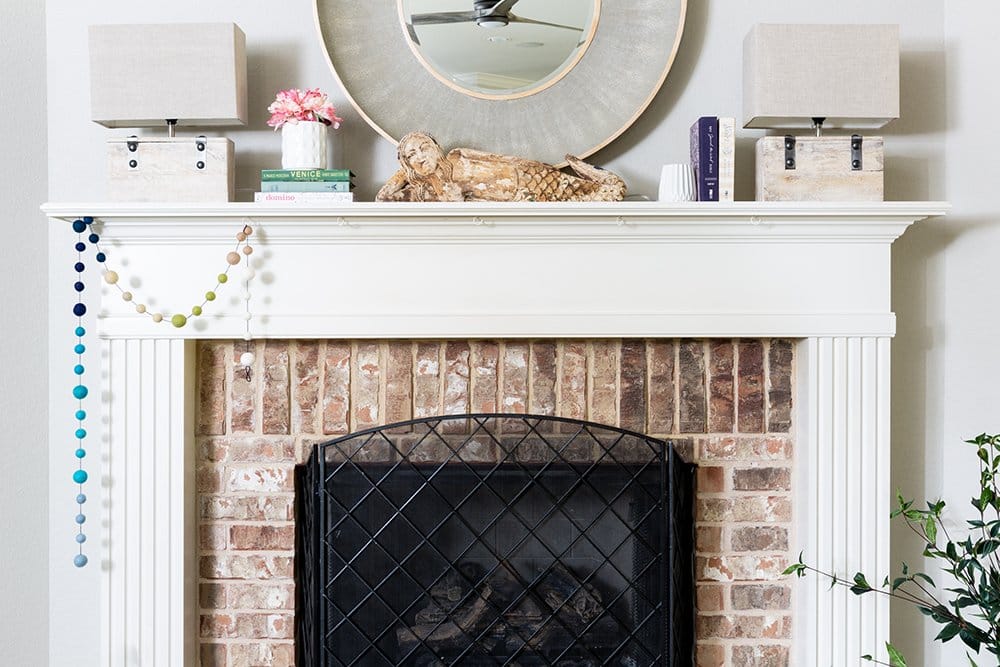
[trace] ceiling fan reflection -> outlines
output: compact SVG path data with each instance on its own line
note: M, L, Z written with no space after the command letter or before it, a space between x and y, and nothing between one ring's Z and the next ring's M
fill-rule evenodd
M489 29L504 27L511 23L517 23L530 24L583 32L583 28L535 20L517 16L511 13L511 9L520 0L475 0L473 11L455 12L435 12L411 15L410 19L411 35L413 27L421 25L433 25L459 23L474 23L480 27Z

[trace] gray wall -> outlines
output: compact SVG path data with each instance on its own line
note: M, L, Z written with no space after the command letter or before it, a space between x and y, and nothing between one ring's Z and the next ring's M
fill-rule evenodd
M919 498L953 490L955 505L964 504L973 464L958 442L962 437L996 427L993 411L1000 390L992 380L1000 360L992 351L991 338L997 316L987 251L996 234L995 161L977 160L978 149L997 156L995 135L982 131L994 122L997 93L989 89L995 57L992 30L1000 9L986 4L967 14L945 0L846 0L837 4L791 0L749 3L729 0L689 0L687 30L674 68L652 106L628 132L591 160L622 173L635 193L654 195L659 164L686 160L687 129L694 117L709 114L741 116L741 39L754 22L888 22L902 25L902 119L887 128L887 199L953 199L956 215L938 222L922 223L907 233L894 249L895 307L899 316L899 335L894 344L894 485ZM49 110L49 189L53 201L95 201L105 197L103 140L129 131L109 131L88 122L87 24L168 21L235 21L246 31L249 51L251 127L227 133L237 144L237 185L244 200L255 188L256 170L279 162L279 138L264 125L267 105L278 88L316 86L331 92L347 122L336 135L344 162L358 174L360 198L369 199L394 168L394 148L369 129L345 102L325 64L314 28L310 1L302 0L277 6L257 0L176 1L168 4L110 0L100 3L48 0L48 92L54 103ZM98 626L97 568L78 571L71 566L72 456L62 439L50 444L50 579L53 592L50 616L52 665L88 665L96 663ZM71 344L69 311L72 255L67 230L52 229L49 257L58 272L50 291L51 407L50 430L66 434L73 425L66 390ZM892 625L896 640L915 658L910 664L959 664L930 641L934 633L911 610L900 609ZM44 259L19 256L11 291L26 300L38 290ZM752 199L752 143L760 133L740 131L737 197ZM919 551L894 532L895 557L916 561ZM17 35L39 68L41 39ZM45 486L45 475L36 470L22 473L36 493ZM39 432L25 427L16 443L38 441ZM43 376L44 363L34 363L33 375ZM38 216L30 210L19 221L36 221ZM19 171L14 183L31 180ZM37 467L45 452L29 459ZM23 79L37 84L41 73Z
M46 198L45 34L45 5L31 0L9 0L0 4L0 70L3 78L0 99L0 144L6 153L0 163L0 229L0 365L4 378L0 385L0 453L4 480L0 484L0 625L0 661L8 665L47 665L48 603L47 465L48 457L47 433L46 348L47 311L44 303L47 281L46 222L37 205Z

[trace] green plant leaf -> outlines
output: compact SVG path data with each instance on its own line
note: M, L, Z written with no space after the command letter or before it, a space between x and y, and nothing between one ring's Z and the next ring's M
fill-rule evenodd
M959 626L955 623L947 623L934 639L944 642L948 642L959 633Z
M934 544L936 542L937 530L936 522L934 516L928 516L924 522L924 528L927 539L930 544Z
M885 645L890 661L890 665L893 667L907 667L907 663L905 659L902 655L893 645L888 642Z
M802 563L796 563L789 566L783 570L782 575L786 576L794 574L800 577L804 576L806 571L806 565Z

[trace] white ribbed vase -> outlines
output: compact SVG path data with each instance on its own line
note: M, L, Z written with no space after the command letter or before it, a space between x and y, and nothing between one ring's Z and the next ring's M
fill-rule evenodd
M328 126L320 122L314 121L300 121L296 123L286 123L281 127L282 139L282 169L327 169L328 139Z

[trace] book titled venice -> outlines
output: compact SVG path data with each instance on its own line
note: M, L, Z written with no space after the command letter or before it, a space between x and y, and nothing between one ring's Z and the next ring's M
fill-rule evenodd
M263 169L261 173L261 181L349 181L355 176L349 169L302 169L298 170L274 169Z

